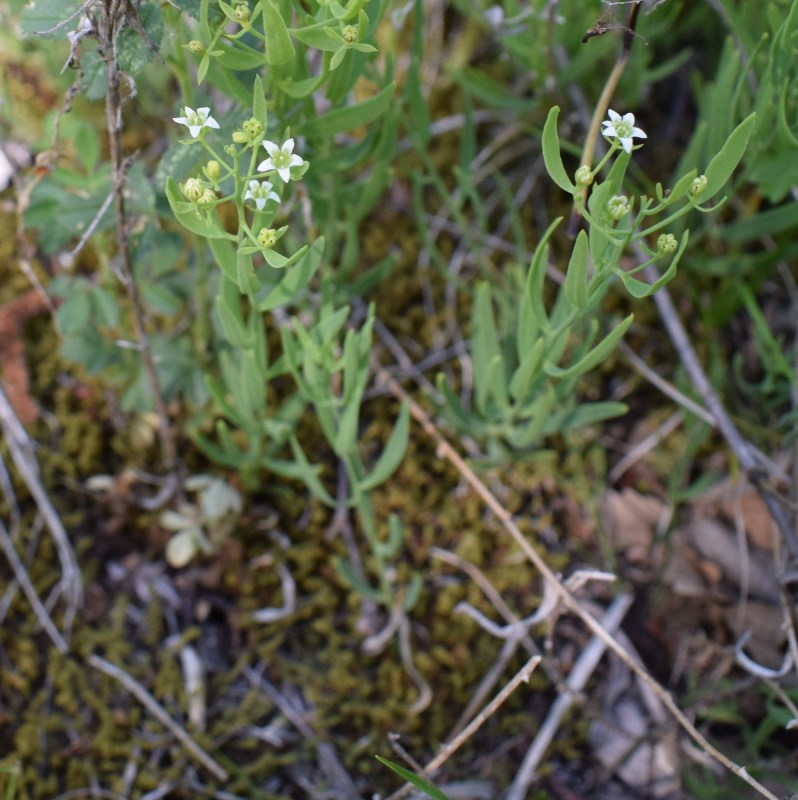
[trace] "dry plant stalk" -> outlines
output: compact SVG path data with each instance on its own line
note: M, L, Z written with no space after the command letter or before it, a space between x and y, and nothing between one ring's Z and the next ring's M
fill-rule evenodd
M513 520L512 516L443 436L426 413L391 377L385 370L379 369L378 378L396 398L408 402L412 416L436 443L438 457L446 459L480 497L549 585L565 608L579 618L593 634L621 659L624 664L647 685L687 733L705 753L769 800L780 799L749 774L745 768L738 765L711 744L697 729L678 706L668 691L662 687L617 639L606 631L599 622L566 587L528 541Z

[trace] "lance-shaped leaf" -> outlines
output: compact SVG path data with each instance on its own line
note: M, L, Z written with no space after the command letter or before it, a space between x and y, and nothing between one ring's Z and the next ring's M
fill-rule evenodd
M709 199L717 193L729 179L742 158L755 123L756 114L752 113L732 131L722 148L710 162L705 173L707 184L703 191L695 198L698 203Z
M575 188L568 175L562 162L557 129L557 121L560 109L557 105L550 109L544 128L542 138L542 147L545 165L550 176L558 186L570 194L574 193Z
M584 308L588 303L587 286L588 252L588 238L585 230L580 230L575 242L567 270L564 287L565 296L569 303L578 308Z
M604 361L614 350L633 321L635 315L631 314L625 319L592 349L573 365L564 369L550 362L544 362L545 372L554 378L565 379L579 376L589 371Z

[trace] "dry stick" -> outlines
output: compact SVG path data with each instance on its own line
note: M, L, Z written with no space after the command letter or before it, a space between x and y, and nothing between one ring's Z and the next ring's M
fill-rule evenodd
M40 623L60 653L65 654L68 650L68 644L56 626L38 595L27 573L23 564L16 551L4 524L0 520L0 546L4 552L10 564L16 580L32 607Z
M228 780L228 774L226 770L200 747L191 737L168 713L137 680L115 665L96 655L90 655L86 661L89 665L117 681L135 697L147 710L152 716L172 733L190 755L214 775L217 780L224 782Z
M564 586L544 560L531 545L513 520L511 515L462 458L444 438L426 413L384 370L380 370L378 376L396 398L408 402L411 414L424 430L436 443L438 456L449 461L495 515L516 543L553 589L567 609L582 620L589 630L606 644L654 693L694 741L710 756L769 800L780 800L775 795L748 774L745 768L739 766L716 748L701 734L679 708L671 696L626 649L612 636L607 633L595 617L585 610L573 594Z
M4 392L0 388L0 426L17 470L31 494L48 528L56 546L62 573L61 581L67 601L66 626L68 630L77 611L83 605L83 592L81 574L75 554L60 518L40 480L38 464L35 457L33 445L13 410Z
M129 226L126 211L124 193L127 163L123 161L121 152L122 102L120 90L120 72L118 67L116 49L117 35L124 24L127 0L105 0L102 21L98 26L100 46L107 70L106 115L112 171L115 212L120 264L120 276L125 286L132 311L137 343L157 415L165 468L170 473L176 475L178 460L174 434L169 419L166 404L155 368L152 352L145 324L145 315L134 276L132 258L129 241Z
M442 746L439 752L423 769L424 775L431 775L445 763L467 740L471 738L486 721L494 714L521 683L528 682L529 678L541 660L541 656L533 656L499 692L489 704L453 739ZM400 800L413 790L411 784L405 784L402 788L393 793L387 800Z
M791 557L798 557L798 537L777 493L768 484L767 478L751 447L738 431L725 409L719 397L712 387L677 313L667 288L663 287L652 296L678 355L699 395L717 423L717 427L738 460L749 481L757 490L764 501L772 518L778 526ZM645 278L653 284L659 277L659 273L652 265L644 269ZM647 259L639 243L635 243L634 248L639 259Z
M565 684L566 690L558 696L532 744L527 752L505 800L523 800L535 776L535 772L555 735L565 714L572 704L576 695L583 689L585 684L596 668L606 648L605 643L594 635L575 663ZM631 594L623 594L616 597L604 616L602 622L608 634L614 635L632 604L633 599Z

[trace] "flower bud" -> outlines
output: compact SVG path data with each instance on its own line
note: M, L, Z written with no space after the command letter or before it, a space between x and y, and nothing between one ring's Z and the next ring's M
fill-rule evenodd
M204 48L201 42L197 40L192 40L184 47L189 51L196 54L200 54L204 52Z
M210 160L205 167L204 171L207 177L212 180L216 180L219 176L221 171L221 166L219 162L215 160Z
M263 127L260 121L254 118L251 118L242 124L243 132L248 136L250 141L259 136L263 131Z
M612 197L611 197L607 204L607 210L611 218L617 221L623 218L630 209L630 205L628 200L625 196L617 195Z
M199 201L203 194L204 189L200 181L196 178L189 178L180 187L186 198L192 202Z
M590 167L586 165L582 165L576 170L575 177L575 182L578 187L585 188L591 185L593 181L593 175Z
M698 196L706 189L708 182L707 177L703 174L696 177L693 181L690 188L690 194L694 196Z
M662 234L657 238L656 248L659 255L670 255L676 252L678 248L678 242L676 238L671 232L667 234Z
M238 152L234 144L229 144L224 147L224 152L232 157L236 156L237 152Z
M232 139L234 143L239 144L248 144L249 138L244 131L234 131L232 135Z
M274 246L277 240L277 231L271 228L261 228L258 234L257 239L259 245L264 248L269 249Z
M199 198L198 203L204 205L208 205L214 202L217 198L216 194L211 188L206 188L203 192L201 197Z
M345 42L349 43L353 43L358 41L359 35L359 31L357 26L353 25L345 25L342 30L342 35Z
M247 25L250 21L251 13L250 9L247 3L236 3L233 13L237 22L243 26Z

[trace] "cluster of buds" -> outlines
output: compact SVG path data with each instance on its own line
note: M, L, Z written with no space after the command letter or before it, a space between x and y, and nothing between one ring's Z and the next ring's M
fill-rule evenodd
M215 203L218 198L215 188L217 184L217 180L221 172L221 166L217 160L211 160L203 167L203 171L210 182L203 181L196 177L188 178L184 183L180 184L180 188L185 197L191 202L199 206L209 206Z
M618 221L622 219L630 210L630 204L628 199L622 195L616 195L607 200L607 211L611 219Z
M241 129L233 132L232 136L232 140L235 144L248 146L257 144L261 139L263 132L263 126L261 122L253 117L243 123Z
M666 234L662 234L658 237L656 245L657 253L661 256L672 255L678 248L678 242L674 234L670 233Z

